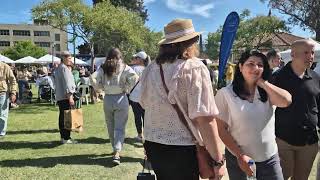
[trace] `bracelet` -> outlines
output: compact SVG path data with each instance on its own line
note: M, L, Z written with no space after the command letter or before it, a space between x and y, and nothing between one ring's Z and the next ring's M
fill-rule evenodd
M213 159L212 158L211 167L221 167L225 164L225 160L226 160L224 153L223 156L222 160L218 161L217 161Z

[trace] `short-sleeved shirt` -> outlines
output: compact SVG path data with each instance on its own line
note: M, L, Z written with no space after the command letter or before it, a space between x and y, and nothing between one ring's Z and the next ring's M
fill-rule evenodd
M260 97L259 93L257 89L256 90L253 102L246 101L240 98L234 93L232 84L228 86L223 88L218 91L215 97L216 104L219 110L218 118L225 122L229 128L228 130L242 151L247 155L253 158L257 162L261 162L267 160L271 157L277 153L277 145L275 139L275 128L273 114L273 110L272 106L269 101L263 102L259 99Z
M273 75L273 83L277 86L286 90L292 95L292 102L289 107L283 108L277 108L275 112L276 124L276 136L281 139L292 145L299 146L303 146L307 144L313 144L318 142L317 127L320 123L319 119L320 115L320 76L313 71L308 68L302 78L298 77L294 72L291 66L291 61L287 65Z
M205 116L213 116L219 113L215 104L212 86L208 69L202 62L197 59L182 60L178 59L173 63L168 63L162 64L165 82L170 92L167 94L163 86L160 74L160 66L154 62L149 65L145 70L140 80L141 84L141 90L140 103L145 110L144 134L146 140L162 144L173 145L193 145L194 142L190 133L183 123L180 120L175 110L171 104L176 104L177 102L182 106L184 115L193 121L196 117Z

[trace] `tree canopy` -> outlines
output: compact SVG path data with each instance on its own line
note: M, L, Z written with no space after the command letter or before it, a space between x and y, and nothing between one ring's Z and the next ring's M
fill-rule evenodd
M155 54L157 43L160 39L162 34L157 32L153 32L144 26L144 22L138 13L127 10L125 7L119 6L117 7L112 4L110 0L105 0L93 6L86 5L82 0L44 0L32 9L33 18L38 19L46 19L51 26L67 31L70 34L80 38L84 41L85 46L80 46L82 49L89 46L93 58L94 54L93 47L98 49L100 53L103 53L112 47L118 47L123 53L128 60L137 49L144 49L149 54Z
M320 41L320 1L318 0L260 0L263 2L268 2L268 3L271 8L279 10L280 13L285 14L291 16L288 20L291 24L295 25L299 25L304 28L307 28L315 32L317 41Z
M125 0L110 0L110 3L115 6L118 7L123 7L130 11L138 13L141 18L142 18L143 22L147 21L148 19L148 15L147 10L143 4L144 1L142 0L129 0L131 1ZM93 4L95 5L100 2L102 2L105 0L93 0Z
M9 58L15 60L28 56L31 56L35 58L39 58L47 54L47 51L44 49L38 46L37 46L30 41L20 41L16 43L14 43L16 44L12 47L6 49L1 53L3 54Z
M233 48L235 50L241 51L246 49L255 48L259 49L261 47L272 47L272 44L265 44L265 40L273 34L283 31L289 31L285 24L285 22L274 16L262 16L250 17L250 11L246 9L240 15L240 22ZM214 59L218 58L220 42L222 31L222 26L221 26L216 32L210 33L209 32L206 47L206 52L210 58Z

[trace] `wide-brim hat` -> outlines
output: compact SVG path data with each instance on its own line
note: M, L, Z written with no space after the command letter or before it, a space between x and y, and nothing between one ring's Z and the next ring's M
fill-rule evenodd
M160 45L165 44L169 44L181 42L189 40L200 35L202 33L200 32L196 32L192 23L192 20L190 19L176 19L172 21L164 27L164 32L165 36L158 44Z

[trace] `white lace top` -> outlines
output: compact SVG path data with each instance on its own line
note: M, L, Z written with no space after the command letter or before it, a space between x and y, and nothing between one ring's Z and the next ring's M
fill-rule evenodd
M190 145L194 144L191 135L183 123L180 121L176 112L170 104L171 102L173 104L177 102L183 107L182 111L190 122L197 117L204 116L213 116L219 114L215 104L213 92L208 69L202 62L196 59L190 59L188 60L177 60L171 64L167 63L162 65L166 84L169 90L169 95L166 93L161 80L159 65L154 62L149 65L145 70L140 80L141 84L141 90L140 103L145 110L145 114L144 133L146 140L158 143L172 145ZM199 132L193 125L192 129L199 137Z

